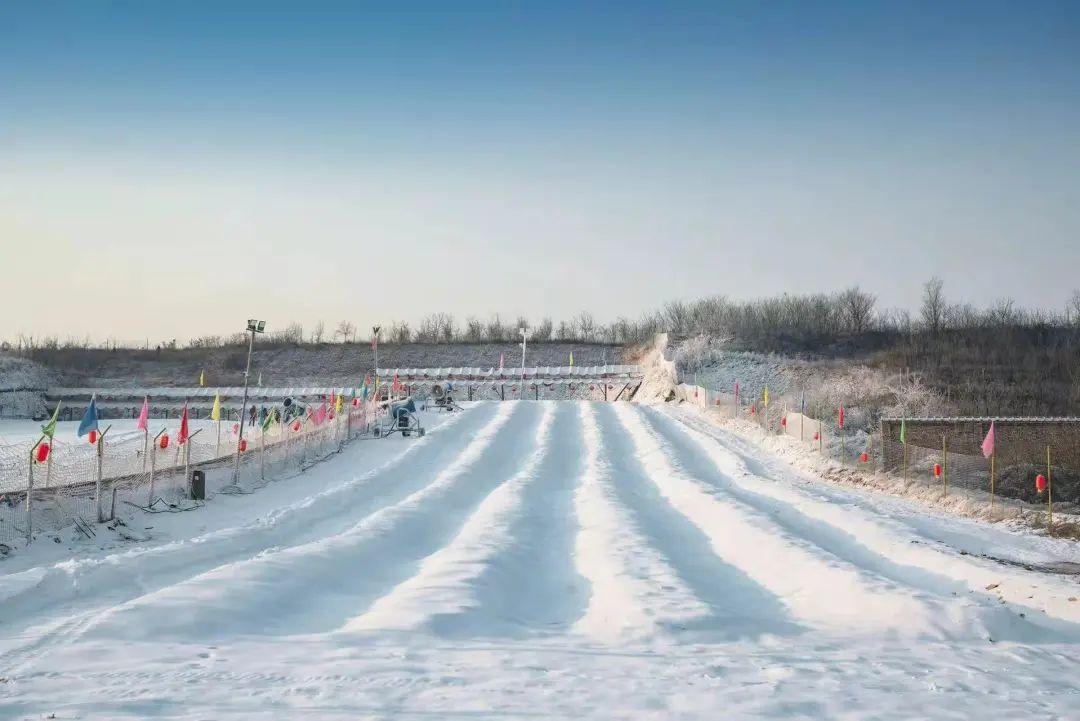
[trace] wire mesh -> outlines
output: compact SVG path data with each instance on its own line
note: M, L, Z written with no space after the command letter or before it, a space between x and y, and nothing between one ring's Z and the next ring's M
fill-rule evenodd
M191 471L200 470L205 474L207 498L218 493L245 494L273 481L293 476L340 451L348 442L371 432L371 427L384 413L373 400L346 405L338 415L331 409L325 422L313 414L270 424L265 431L257 424L244 428L244 448L240 450L238 423L203 421L183 444L164 436L175 433L175 427L157 434L141 431L107 432L94 444L53 439L47 460L39 462L32 457L33 443L0 446L0 542L10 546L26 542L32 535L48 534L84 521L87 525L133 514L137 509L156 512L186 510L200 504L192 498Z

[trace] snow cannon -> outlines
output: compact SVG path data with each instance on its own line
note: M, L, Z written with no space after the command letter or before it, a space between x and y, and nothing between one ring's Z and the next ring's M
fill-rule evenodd
M450 412L456 410L461 410L462 408L454 402L452 395L453 391L453 386L449 383L443 384L435 384L432 388L432 397L434 401L434 408L437 410L442 410Z
M372 430L375 437L387 437L395 433L400 433L404 437L408 437L414 433L419 436L423 436L425 431L420 422L414 401L410 397L401 402L392 403L389 410L390 414L390 424L377 426Z

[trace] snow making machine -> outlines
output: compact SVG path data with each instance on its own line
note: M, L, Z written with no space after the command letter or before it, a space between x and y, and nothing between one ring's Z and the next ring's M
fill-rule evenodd
M373 430L373 436L386 438L394 433L400 433L404 438L414 434L421 437L425 435L425 430L421 424L414 401L410 397L402 401L391 403L389 407L389 420L387 424L376 425Z
M430 404L436 410L443 410L449 412L457 410L463 410L461 406L456 403L453 398L453 386L449 383L443 384L436 384L432 387L431 394L432 401L424 405L425 410Z

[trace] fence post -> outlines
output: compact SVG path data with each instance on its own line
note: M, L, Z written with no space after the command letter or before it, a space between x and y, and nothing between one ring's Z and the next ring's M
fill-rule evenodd
M947 436L943 434L942 438L943 460L943 474L942 472L943 481L944 497L947 498L948 484L948 474L947 451Z
M1047 477L1048 511L1048 533L1052 530L1053 518L1052 495L1051 453L1051 446L1047 444Z
M29 461L27 490L26 501L27 529L27 544L29 545L32 540L32 503L34 454L41 441L40 439L33 447L30 452ZM52 450L51 445L49 450L51 456Z
M266 434L265 430L260 435L260 478L265 481L265 440Z
M151 467L149 481L148 507L152 505L154 501L154 488L156 465L156 452L158 448L158 442L161 434L165 432L164 428L155 435L154 441L151 445L150 452Z
M97 462L94 499L95 499L95 514L98 524L103 521L100 504L101 498L102 473L103 469L103 450L105 442L105 435L103 432L98 439L97 448Z

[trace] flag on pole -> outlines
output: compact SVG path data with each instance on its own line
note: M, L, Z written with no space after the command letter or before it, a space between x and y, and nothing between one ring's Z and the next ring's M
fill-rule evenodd
M89 404L79 425L77 433L77 437L81 437L92 431L99 431L98 420L98 414L96 406L96 395L93 395Z
M327 406L325 402L323 402L320 407L318 411L315 419L316 425L320 425L326 420L327 414Z
M188 440L189 436L188 409L187 404L185 401L180 421L180 426L177 438L178 444L183 445Z
M262 430L264 434L267 433L272 426L275 421L275 413L273 409L270 409L262 423Z
M995 454L995 424L992 420L990 428L981 446L981 449L984 457L988 458Z
M765 407L768 407L769 401L769 392L767 384L764 388L763 399Z
M262 374L261 369L258 375L257 385L261 387L262 385Z
M199 386L204 388L205 384L205 370L200 371L199 382Z
M504 369L504 363L505 359L504 357L504 353L500 353L499 365L499 369L500 371Z
M901 443L906 445L907 438L906 431L906 417L902 418L899 439Z
M844 409L842 401L839 406L838 413L838 428L843 430L844 424Z
M214 403L211 410L210 417L211 420L220 421L221 419L221 409L220 398L219 393L215 393Z
M336 400L335 411L340 414L343 408L343 396L339 395Z
M42 434L52 440L55 433L61 404L58 402L50 421L42 427Z
M148 429L148 413L149 415L148 397L144 397L144 401L138 420L137 429L147 431Z
M569 354L569 366L572 367L574 366L574 360L573 353L572 350Z

